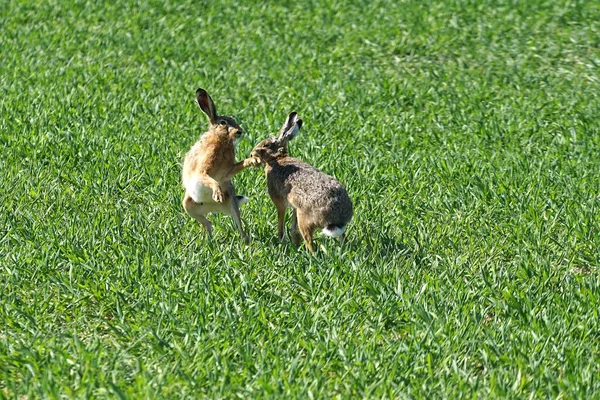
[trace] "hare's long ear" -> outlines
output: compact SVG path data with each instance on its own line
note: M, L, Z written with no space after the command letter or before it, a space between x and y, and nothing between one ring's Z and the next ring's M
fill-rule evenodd
M288 131L293 127L293 125L298 118L296 112L294 111L289 114L281 128L279 132L279 136L278 137L279 139L283 138L284 134Z
M290 113L280 131L279 140L290 141L296 137L302 125L302 120L298 118L297 113L295 112Z
M297 119L291 128L283 135L282 139L286 141L289 141L293 139L297 136L299 132L303 122L301 119Z
M217 117L216 108L215 104L211 98L205 90L199 87L196 92L196 102L203 112L208 116L209 120L212 125L216 124Z

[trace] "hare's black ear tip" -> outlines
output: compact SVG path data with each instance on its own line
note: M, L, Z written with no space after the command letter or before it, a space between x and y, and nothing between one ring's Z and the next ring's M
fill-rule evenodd
M296 122L296 123L299 129L300 127L301 129L303 122L303 120L302 119L298 119Z
M296 111L292 111L289 115L289 118L292 119L296 117L297 116L297 112Z
M196 91L196 97L198 97L202 95L206 95L207 94L206 90L205 90L202 88L198 88Z

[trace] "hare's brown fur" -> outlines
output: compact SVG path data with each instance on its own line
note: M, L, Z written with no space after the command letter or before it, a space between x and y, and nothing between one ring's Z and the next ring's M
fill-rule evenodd
M209 118L209 130L203 134L187 153L183 164L182 179L186 192L183 202L183 207L190 216L201 222L208 232L212 232L212 225L205 216L210 212L219 212L231 215L237 226L243 239L246 238L240 218L239 206L246 198L236 196L235 190L231 180L232 176L252 165L254 161L249 159L236 163L234 141L242 135L242 130L233 118L216 114L216 107L207 92L198 88L196 102Z

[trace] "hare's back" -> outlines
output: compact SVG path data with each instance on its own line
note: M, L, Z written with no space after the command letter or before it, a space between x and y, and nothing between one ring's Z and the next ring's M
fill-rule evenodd
M314 167L299 160L289 158L284 161L277 164L273 169L270 175L278 178L269 180L279 182L278 186L283 190L289 191L289 195L296 204L291 204L296 207L301 208L310 208L314 209L319 208L325 210L352 207L346 189L337 180Z

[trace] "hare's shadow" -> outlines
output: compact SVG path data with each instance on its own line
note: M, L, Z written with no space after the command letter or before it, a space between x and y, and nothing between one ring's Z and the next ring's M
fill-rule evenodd
M362 235L353 239L349 237L346 245L353 247L370 249L380 257L384 258L391 257L410 257L413 253L413 251L401 241L398 237L389 235L369 235L367 231L366 235Z
M413 256L414 252L396 237L386 235L377 237L356 235L349 233L340 249L344 254L348 249L351 253L355 252L370 251L377 254L381 258L407 258ZM330 238L324 238L322 234L315 238L315 248L325 247L331 250L340 246L337 241ZM297 248L303 246L303 242Z
M382 236L379 241L381 246L379 250L379 255L383 257L394 256L398 256L407 257L412 254L412 250L399 240L397 238L389 236Z

